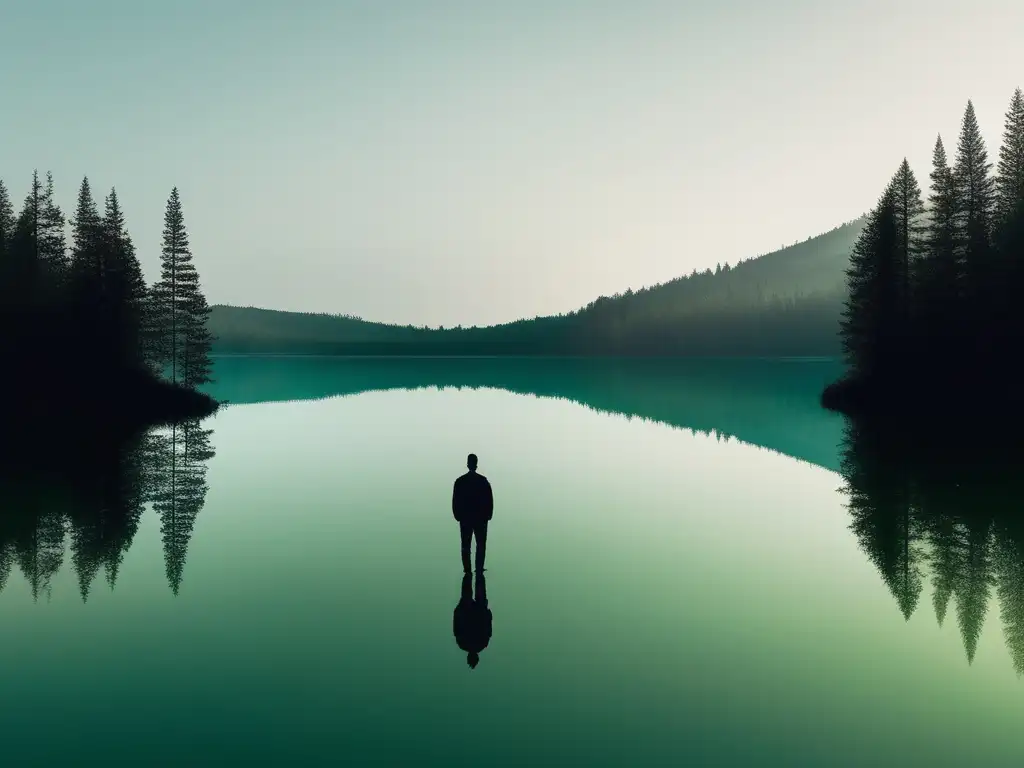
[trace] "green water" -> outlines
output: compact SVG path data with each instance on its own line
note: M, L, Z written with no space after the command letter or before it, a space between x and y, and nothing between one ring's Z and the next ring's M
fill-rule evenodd
M952 526L948 547L938 535L943 522L901 522L869 494L851 507L840 473L844 421L817 408L816 394L837 368L823 361L689 363L492 360L358 360L222 358L212 392L233 404L202 424L154 434L128 449L97 483L69 470L63 484L8 480L0 540L0 656L3 660L0 739L3 766L393 765L398 766L1018 766L1024 763L1024 680L1024 557L1015 558L1012 535L993 524L979 534ZM473 450L496 493L485 575L494 633L471 670L451 631L462 578L450 486ZM942 568L933 552L957 554Z

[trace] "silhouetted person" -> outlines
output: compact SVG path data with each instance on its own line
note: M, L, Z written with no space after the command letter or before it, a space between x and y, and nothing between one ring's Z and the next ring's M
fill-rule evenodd
M471 575L467 572L462 579L461 598L454 611L453 618L453 633L459 647L467 653L467 663L472 669L478 665L480 652L487 647L492 634L492 614L487 603L485 577L481 572L476 574L476 600L473 599Z
M493 515L493 497L491 487L486 477L476 472L478 460L476 454L469 454L467 461L468 472L456 479L453 490L452 509L454 517L460 524L462 560L465 574L470 573L470 552L473 535L476 537L476 572L481 573L484 569L484 562L486 550L487 526Z

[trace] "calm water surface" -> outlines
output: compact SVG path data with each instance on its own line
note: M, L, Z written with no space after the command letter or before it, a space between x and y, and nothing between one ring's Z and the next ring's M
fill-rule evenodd
M3 662L0 739L4 766L422 765L427 766L1018 766L1024 764L1024 588L1024 569L1006 532L950 527L887 511L862 493L852 505L842 464L843 421L818 409L817 391L836 371L829 362L614 363L436 360L224 359L218 362L215 394L233 403L211 420L151 435L125 450L115 470L98 463L93 483L72 472L64 487L9 478L0 521L0 652ZM494 486L496 503L488 547L486 591L494 632L475 670L455 642L452 620L462 587L457 526L450 513L451 484L471 450Z

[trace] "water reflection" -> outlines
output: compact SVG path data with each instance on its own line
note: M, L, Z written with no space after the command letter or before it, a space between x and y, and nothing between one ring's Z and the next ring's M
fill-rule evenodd
M892 594L903 616L908 620L919 607L926 582L930 582L932 610L940 627L945 622L952 603L968 664L974 660L993 596L996 600L1009 654L1018 676L1024 673L1024 522L1018 494L1018 467L1003 454L1000 460L984 461L955 453L970 448L968 441L932 443L933 453L924 456L921 435L908 436L891 429L852 422L847 426L842 453L843 492L847 495L853 533ZM943 446L949 449L944 458L938 456Z
M967 661L973 663L986 622L1000 621L1015 671L1024 674L1024 520L1016 494L1017 467L1007 462L981 464L942 442L946 460L921 455L920 442L896 437L890 428L848 423L840 455L852 531L906 619L923 609L933 613L938 624L956 621ZM69 562L84 601L100 579L113 589L147 503L159 517L166 579L174 595L182 588L189 545L207 494L207 463L213 455L212 431L195 420L129 439L73 434L51 451L0 471L0 590L16 568L24 575L33 599L48 598L54 575ZM833 422L811 402L801 394L790 402L775 397L779 392L796 391L802 375L815 382L820 373L801 374L800 364L769 366L758 376L738 376L741 370L688 369L684 378L673 368L632 369L615 375L593 363L520 363L518 369L485 362L423 363L401 361L393 363L324 364L322 388L356 392L388 387L445 386L464 375L477 384L579 399L584 404L700 429L726 423L763 447L787 452L792 435L813 435L802 447L826 466L825 448ZM455 640L473 667L490 640L491 622L485 580L466 581L452 621ZM253 361L253 375L275 370L297 386L311 382L292 378L292 365ZM226 386L245 388L218 370ZM726 385L735 374L738 390Z
M165 433L153 436L155 457L153 479L149 489L153 507L159 516L167 580L173 593L177 595L180 589L188 545L198 516L204 504L208 487L206 483L207 462L215 455L211 442L212 429L203 429L197 420L170 427Z
M827 360L734 360L547 358L351 358L228 356L216 360L216 381L208 390L216 399L234 404L319 400L377 391L458 388L503 390L510 393L575 402L591 410L666 424L695 434L748 443L838 472L837 447L841 439L842 419L819 406L821 388L842 373L841 363Z
M52 578L61 570L68 552L84 602L101 571L109 588L114 589L121 564L134 539L145 504L151 502L160 519L167 578L172 591L177 594L181 583L187 549L195 521L204 503L206 462L214 455L210 440L212 432L196 420L130 437L113 437L102 433L65 443L64 450L52 452L49 461L29 461L6 466L0 474L0 496L7 507L0 512L0 591L4 588L15 564L28 582L33 600L50 596Z
M472 576L468 571L462 579L460 599L453 612L453 634L460 649L467 652L467 665L474 670L479 662L481 653L488 645L492 636L492 614L488 602L486 590L486 580L484 574L478 571L476 575L476 593L474 598Z

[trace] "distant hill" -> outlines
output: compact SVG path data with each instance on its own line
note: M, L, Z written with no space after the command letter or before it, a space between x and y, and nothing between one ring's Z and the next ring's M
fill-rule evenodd
M746 298L752 301L768 297L791 298L845 292L845 271L848 266L851 250L865 223L863 216L828 232L764 255L744 260L731 267L727 265L719 271L706 270L702 273L695 271L688 275L645 290L646 295L691 300L698 287L696 278L707 275L706 289L700 292L704 301L712 301L717 297Z
M484 327L432 329L372 322L349 316L290 312L215 304L209 325L217 338L216 353L363 354L386 355L435 354L734 355L830 355L838 353L837 325L845 292L845 271L852 246L864 225L862 217L801 243L729 266L698 272L652 287L598 299L575 312Z

